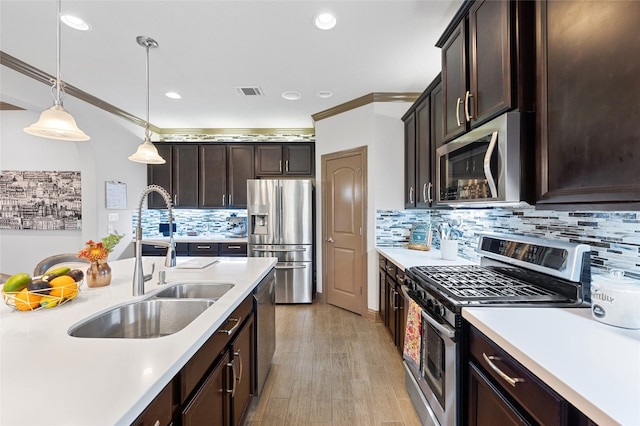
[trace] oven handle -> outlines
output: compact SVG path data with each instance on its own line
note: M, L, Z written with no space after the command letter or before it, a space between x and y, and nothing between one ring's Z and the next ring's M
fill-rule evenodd
M452 340L455 338L455 330L448 326L440 324L431 317L423 309L422 314L422 318L424 319L432 326L442 335Z

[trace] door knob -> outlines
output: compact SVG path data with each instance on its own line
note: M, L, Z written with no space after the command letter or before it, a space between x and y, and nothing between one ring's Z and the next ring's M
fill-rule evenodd
M329 237L325 240L330 243L334 243L334 240L330 237Z

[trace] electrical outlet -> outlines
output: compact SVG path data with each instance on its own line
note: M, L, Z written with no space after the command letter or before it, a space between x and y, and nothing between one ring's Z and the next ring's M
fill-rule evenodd
M115 222L119 221L119 217L118 213L109 213L108 216L108 221L111 222Z
M115 230L113 225L109 224L108 227L108 231L106 232L110 233L108 234L115 233Z

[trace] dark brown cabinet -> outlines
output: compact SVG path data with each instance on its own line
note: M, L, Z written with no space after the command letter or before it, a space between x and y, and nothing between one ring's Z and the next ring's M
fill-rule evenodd
M148 165L148 183L160 185L171 194L174 207L181 208L246 208L246 180L255 178L254 146L250 144L233 145L221 144L208 144L160 143L156 145L161 155L168 161L163 165ZM149 208L166 208L164 200L155 192L149 195Z
M245 323L241 330L231 344L232 383L231 390L232 418L231 424L236 425L242 425L254 390L252 384L254 383L255 369L252 362L255 358L254 338L255 326L254 318L252 315Z
M533 2L513 2L506 0L478 0L465 2L437 44L442 50L442 76L443 90L442 97L444 133L443 140L448 141L505 111L516 108L529 112L533 106L532 88L534 83L533 62Z
M405 330L408 310L408 300L403 297L402 288L401 288L404 281L404 272L389 260L380 255L379 261L380 265L380 303L381 315L386 328L399 352L403 352Z
M433 201L433 192L435 149L432 141L434 132L438 127L437 117L433 117L432 104L432 94L441 87L440 76L438 76L426 89L403 117L405 132L405 208L429 208Z
M467 324L469 333L468 394L467 425L523 425L528 424L555 425L589 425L594 423L531 372L473 326Z
M243 257L247 256L247 243L219 243L219 256Z
M290 143L288 144L264 144L256 145L256 176L312 176L314 172L314 145L307 143Z
M231 368L228 361L228 351L223 356L213 369L188 405L183 410L181 416L182 424L186 426L193 425L193 426L205 424L216 426L226 426L230 424L230 406L227 381L226 379L228 375L227 371Z
M388 327L388 301L386 287L386 257L379 255L379 277L378 281L379 287L379 315L381 320L385 327Z
M640 44L640 33L637 27L640 20L640 2L632 1L595 2L576 1L545 2L536 2L536 20L538 27L537 60L539 77L537 99L539 187L537 199L537 207L557 208L563 204L575 209L585 204L596 205L600 208L637 208L640 198L640 180L636 169L640 155L640 128L634 118L640 114L638 95L640 91L640 58L628 48Z
M171 424L173 415L174 403L174 394L173 390L174 386L174 382L172 381L165 387L132 424L132 426L166 426Z

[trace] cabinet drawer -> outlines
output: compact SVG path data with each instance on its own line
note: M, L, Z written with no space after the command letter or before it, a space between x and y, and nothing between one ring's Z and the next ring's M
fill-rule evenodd
M192 256L218 256L218 243L189 243L189 254Z
M208 340L196 353L181 371L181 402L182 404L193 391L209 369L213 364L224 352L228 344L240 328L241 323L250 316L253 308L253 296L249 296L231 313L227 320Z
M167 251L166 247L158 245L142 245L142 256L165 256ZM176 256L187 256L189 253L189 243L175 243L176 251Z
M389 261L387 261L386 264L386 270L389 275L395 280L396 278L397 269L396 265Z
M523 366L475 328L470 327L470 348L471 356L487 375L491 377L498 388L520 404L524 410L537 421L543 424L562 424L563 420L567 415L567 403L557 394ZM512 384L508 383L509 379L516 382ZM503 377L499 372L504 373Z
M247 257L247 243L219 243L219 255L224 256L230 256Z
M132 424L134 426L162 426L171 424L172 420L173 406L173 381L171 381L146 408Z
M386 258L381 255L379 257L379 267L386 270Z

